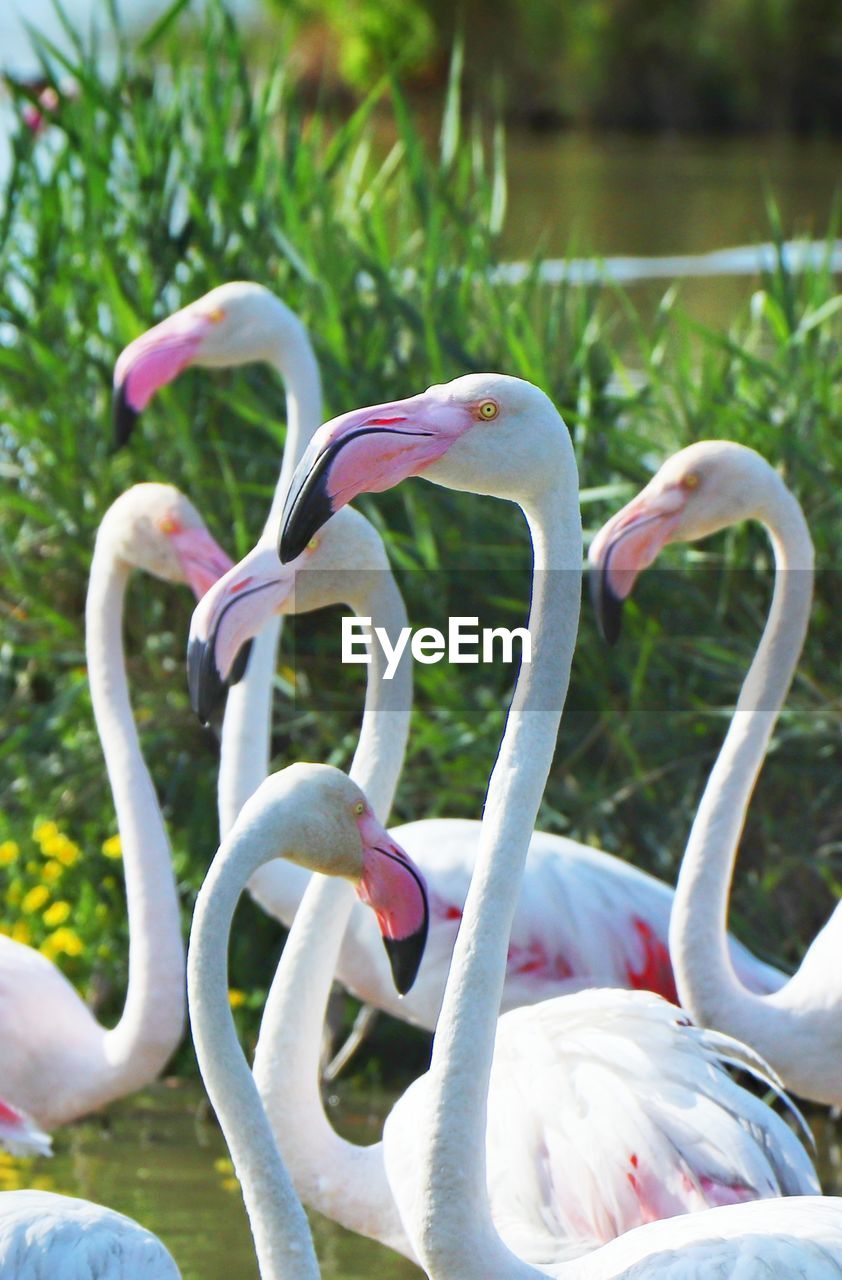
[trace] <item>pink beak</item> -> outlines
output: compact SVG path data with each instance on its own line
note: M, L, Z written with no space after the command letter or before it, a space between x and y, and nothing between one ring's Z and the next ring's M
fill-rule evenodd
M374 910L388 956L396 988L402 996L409 991L415 980L423 957L429 925L429 913L426 886L422 874L404 851L388 834L369 811L357 819L363 844L364 873L357 891L360 898Z
M170 537L183 572L196 597L200 600L217 581L231 569L233 562L205 528L181 528L171 532Z
M318 430L294 473L284 508L279 553L283 564L297 557L330 516L364 492L383 492L409 476L420 474L447 451L456 439L476 422L468 407L441 398L433 389L410 398L353 411L329 421Z
M650 495L645 490L608 521L596 535L589 549L591 593L600 632L609 645L616 643L620 633L623 603L630 594L639 573L652 564L663 547L667 544L679 521L686 501L686 492L674 485Z
M122 351L115 365L113 389L113 417L116 447L120 448L128 441L138 416L158 389L175 379L194 359L209 329L214 323L212 316L191 305L173 314L134 340Z
M280 610L289 599L294 589L295 566L281 567L274 550L258 547L216 581L194 611L187 650L188 687L193 708L200 720L206 724L225 702L228 687L238 681L244 673L251 641L272 614Z

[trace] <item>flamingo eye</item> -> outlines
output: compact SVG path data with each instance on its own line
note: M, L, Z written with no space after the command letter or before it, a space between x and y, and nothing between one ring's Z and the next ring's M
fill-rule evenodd
M484 420L489 421L495 418L499 412L499 407L495 401L491 400L487 400L480 403L478 407L478 415Z
M685 475L682 480L682 487L689 490L694 490L699 487L700 478L697 473L690 472Z
M217 324L221 323L225 318L225 312L222 308L218 307L205 313L205 317L210 323Z
M318 536L314 536L307 544L307 550L314 551L318 548L320 540L319 540Z
M354 813L357 817L362 816L365 810L365 804L361 801L355 803L354 808Z
M178 531L178 524L176 520L171 517L164 517L159 522L159 528L162 533L166 535L172 534Z

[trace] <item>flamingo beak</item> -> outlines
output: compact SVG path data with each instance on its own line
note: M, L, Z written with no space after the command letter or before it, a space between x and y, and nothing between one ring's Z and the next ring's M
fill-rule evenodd
M210 327L219 321L219 313L202 310L192 304L170 316L131 342L118 357L114 373L112 413L115 449L127 444L139 416L157 390L175 379L195 358Z
M191 705L202 724L209 724L223 708L229 687L239 681L245 672L253 638L258 634L271 615L283 608L293 592L295 573L278 565L274 550L257 548L216 582L202 599L193 614L187 648L187 678Z
M114 386L112 404L112 420L114 447L116 451L124 447L130 439L140 412L132 406L128 398L127 384L125 382Z
M233 567L233 562L207 530L201 527L193 528L174 527L170 533L170 538L185 578L200 601L214 584Z
M431 390L414 397L353 411L329 421L316 432L292 479L283 511L279 551L282 564L294 559L333 514L363 492L383 492L409 476L419 474L445 453L456 438L476 421L467 407L442 399Z
M590 591L600 633L608 644L613 645L619 640L624 602L630 594L639 573L652 564L663 547L669 542L679 523L686 500L686 493L680 486L672 485L656 493L642 492L603 526L592 541L589 551L591 569L589 577Z
M402 996L410 990L417 976L424 953L429 925L429 909L425 882L421 873L407 855L369 812L357 820L363 843L363 874L357 889L358 896L374 910L388 957L396 989Z

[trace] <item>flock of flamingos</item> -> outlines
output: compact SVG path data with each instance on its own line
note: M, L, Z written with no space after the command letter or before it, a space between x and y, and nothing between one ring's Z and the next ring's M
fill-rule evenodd
M728 1072L735 1064L769 1087L828 1105L842 1104L842 908L838 908L791 978L762 963L726 933L730 884L747 806L804 641L812 596L812 544L800 506L775 469L754 451L727 441L701 441L668 459L641 493L606 524L590 546L592 590L604 637L616 639L623 599L669 541L692 541L749 518L766 526L777 564L771 610L690 833L676 890L600 851L533 828L556 742L578 629L583 556L576 462L565 422L539 387L503 374L471 374L395 402L354 410L322 425L320 374L306 332L291 310L258 284L224 284L135 339L115 366L115 423L124 439L156 390L186 368L268 360L286 381L288 428L283 462L268 520L254 551L234 566L176 487L136 484L105 512L94 547L86 614L87 669L122 840L130 930L128 995L118 1025L104 1029L63 976L43 955L0 935L0 1139L16 1150L48 1150L47 1132L155 1079L181 1039L187 1003L199 1065L242 1187L262 1280L311 1280L321 1274L302 1203L414 1260L432 1280L811 1277L842 1277L842 1199L823 1197L803 1136ZM327 766L299 763L269 775L271 693L282 615L340 602L393 634L407 618L379 533L347 503L415 474L446 487L506 499L520 507L532 537L531 662L522 664L479 822L432 818L385 831L409 730L411 671L404 660L386 694L384 657L373 645L360 736L349 776ZM124 592L133 568L191 586L199 599L187 645L190 699L205 721L225 704L219 779L220 845L197 901L186 962L167 835L131 713L122 639ZM35 1190L0 1195L1 1280L171 1280L180 1273L165 1246L141 1226L103 1206ZM326 1002L334 977L367 1003L436 1031L430 1068L393 1107L379 1143L362 1148L339 1137L322 1108L320 1058ZM244 888L291 929L266 1005L252 1069L239 1046L228 1000L227 947L233 912Z

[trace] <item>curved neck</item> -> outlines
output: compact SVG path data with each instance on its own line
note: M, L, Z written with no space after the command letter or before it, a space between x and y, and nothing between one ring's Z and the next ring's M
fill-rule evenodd
M272 692L282 625L282 617L274 614L254 641L244 677L228 694L221 737L218 800L220 832L223 837L231 828L243 804L268 774L271 748ZM281 469L261 539L275 543L284 499L293 471L322 418L322 392L318 366L306 329L297 322L293 326L288 315L282 329L270 337L265 357L285 382L286 391L287 429Z
M349 1228L372 1236L403 1252L409 1251L385 1176L379 1144L364 1149L346 1141L336 1133L325 1114L320 1089L320 1052L326 1007L347 922L355 901L354 889L345 881L313 875L290 930L266 1004L254 1061L254 1075L273 1128L303 1200ZM411 668L406 653L393 680L385 682L385 660L381 646L373 645L360 738L349 773L367 796L378 818L385 823L402 768L408 733L411 701ZM356 613L371 617L373 626L385 627L393 642L406 621L405 605L390 570L364 572L367 596L354 607Z
M670 948L681 1002L701 1025L719 1025L724 1016L750 1017L765 1010L764 998L748 991L739 982L731 962L726 938L728 901L737 851L750 799L803 646L810 613L813 581L813 548L803 513L793 496L770 468L758 517L767 528L774 551L776 567L774 592L767 624L740 693L735 713L699 804L681 866L671 915Z
M209 871L196 902L188 956L188 995L193 1037L202 1078L223 1131L240 1184L253 1235L261 1280L318 1280L319 1270L307 1220L275 1143L253 1079L239 1043L227 997L228 979L227 951L233 914L247 877L269 856L261 830L262 806L256 805L246 821L223 843Z
M433 1048L428 1095L430 1130L422 1150L417 1219L409 1231L431 1276L470 1280L539 1275L508 1252L492 1225L486 1189L485 1144L487 1092L510 933L527 851L555 748L558 727L568 685L578 623L581 585L582 545L575 463L566 432L560 442L555 469L548 459L548 479L556 484L524 507L535 551L529 628L532 636L532 662L521 667L498 756L488 786L477 861L454 951Z
M86 604L86 651L93 709L105 759L121 839L129 926L128 988L123 1012L117 1026L104 1034L104 1053L117 1095L147 1082L161 1071L182 1038L184 1021L184 956L178 900L169 844L155 791L144 761L131 709L123 649L122 625L123 605L130 569L124 562L116 560L102 537L96 540ZM102 1082L90 1079L90 1088L102 1102Z

